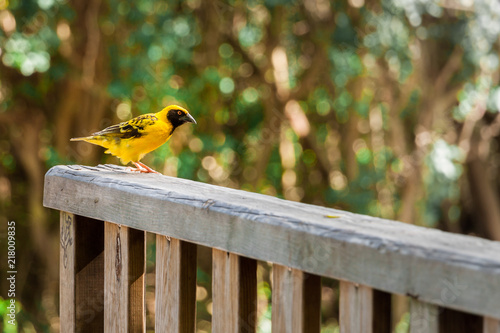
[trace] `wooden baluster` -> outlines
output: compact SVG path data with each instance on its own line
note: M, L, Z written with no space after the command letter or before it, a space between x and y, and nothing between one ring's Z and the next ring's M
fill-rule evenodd
M75 219L73 214L68 213L61 211L60 214L60 315L61 331L70 333L75 332L76 326L76 314L75 279Z
M500 320L488 317L484 317L483 320L483 333L500 333Z
M60 316L61 332L96 331L102 331L104 323L104 272L104 227L103 222L61 211L60 216Z
M320 332L321 281L319 276L306 273L302 271L275 264L274 263L272 274L273 274L272 297L272 331L280 333L311 332Z
M215 333L222 332L234 333L245 332L255 332L257 321L256 315L257 309L257 287L256 276L257 264L256 260L239 256L222 250L213 249L213 275L212 284L213 304L212 331Z
M439 310L438 306L428 303L421 302L411 297L410 304L410 333L439 333Z
M391 332L391 294L362 285L358 285L344 281L340 281L340 326L341 332L361 332L384 333Z
M359 285L345 281L340 281L339 321L341 333L373 333L373 289L363 285Z
M196 244L185 242L178 239L170 238L161 235L157 235L156 240L156 269L155 332L173 332L178 333L195 331L196 307L196 268L197 248Z
M145 332L145 293L144 295L145 281L144 275L145 269L145 232L111 223L105 221L105 300L104 298L105 309L104 313L105 321L104 332Z

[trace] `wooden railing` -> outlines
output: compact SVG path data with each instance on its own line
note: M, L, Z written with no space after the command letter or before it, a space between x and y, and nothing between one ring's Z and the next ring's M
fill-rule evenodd
M257 260L272 262L272 332L320 332L321 276L340 279L340 331L349 332L390 332L390 294L410 295L410 332L500 332L500 243L317 206L287 201L268 196L153 174L133 174L120 167L106 165L97 167L57 166L48 171L45 180L44 206L61 210L60 300L61 332L140 332L145 330L145 231L156 234L155 332L195 332L196 274L197 243L213 249L213 299L212 332L254 332L256 328L256 274ZM470 313L457 321L445 308Z

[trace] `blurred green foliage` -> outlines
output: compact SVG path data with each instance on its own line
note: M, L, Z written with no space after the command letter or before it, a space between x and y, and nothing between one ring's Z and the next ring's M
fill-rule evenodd
M14 306L15 310L10 311L12 310L8 307L13 307L12 303L11 303L10 299L4 299L0 296L0 317L2 318L3 326L3 333L13 333L18 331L16 325L7 325L4 323L11 322L15 322L15 318L19 316L20 307L19 302L16 302Z
M500 239L498 228L498 182L500 117L499 57L500 5L497 1L384 0L380 2L309 0L200 1L92 0L82 2L62 0L0 0L0 203L2 220L17 220L20 234L20 300L31 315L24 325L46 332L57 327L57 251L58 227L56 215L41 208L43 175L52 165L70 163L118 163L116 159L87 144L69 144L69 137L85 135L142 113L156 112L171 102L186 106L198 121L198 126L183 126L168 143L143 160L164 174L268 194L288 199L329 206L441 229ZM210 318L210 280L207 271L198 270L199 286L208 292L197 300L202 328ZM260 331L269 331L270 309L268 302L260 308ZM335 306L325 312L324 331L336 331ZM264 274L258 291L264 301L270 298L269 278ZM334 295L324 301L333 285L323 291L324 303L336 301ZM406 316L396 331L406 331Z

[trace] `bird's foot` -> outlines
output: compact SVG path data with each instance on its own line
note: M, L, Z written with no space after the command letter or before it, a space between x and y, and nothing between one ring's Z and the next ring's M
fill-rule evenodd
M160 174L160 173L152 169L144 164L140 162L133 162L137 169L134 169L134 171L137 171L141 173L151 173Z
M127 167L126 170L128 172L145 172L140 169L139 168Z

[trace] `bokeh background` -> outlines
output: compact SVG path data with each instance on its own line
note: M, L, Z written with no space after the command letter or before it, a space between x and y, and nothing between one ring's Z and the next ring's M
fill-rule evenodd
M338 1L319 0L187 1L119 0L0 0L0 242L4 259L7 220L17 221L17 291L19 332L50 332L58 330L58 213L42 207L44 173L56 164L120 163L116 158L103 154L103 148L68 141L72 137L85 135L143 113L155 112L172 102L187 107L198 122L197 126L186 125L178 129L170 142L145 158L143 162L168 175L372 215L428 227L500 240L499 168L500 108L499 65L500 4L497 0L360 0ZM210 331L210 252L201 251L198 278L198 331ZM335 281L323 281L323 332L336 332L338 294ZM259 331L269 332L269 265L259 263ZM396 332L407 332L406 302L399 300L393 321ZM154 281L154 241L148 244L148 282ZM6 298L6 279L0 279L1 296ZM148 307L148 327L152 327L151 301ZM5 315L5 301L1 301L0 314ZM0 268L5 273L6 260L1 261Z

